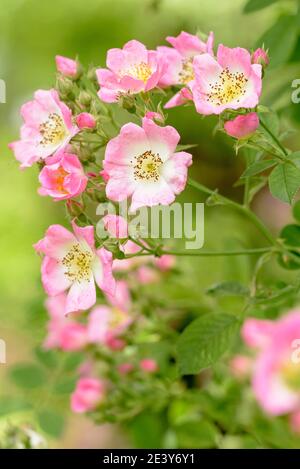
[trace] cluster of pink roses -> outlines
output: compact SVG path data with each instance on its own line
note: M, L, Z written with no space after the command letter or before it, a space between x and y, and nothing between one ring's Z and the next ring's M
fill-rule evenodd
M192 155L184 151L175 151L181 137L175 128L163 125L164 119L159 112L146 108L140 125L131 122L122 126L117 135L108 138L103 161L96 161L97 173L86 171L84 159L81 154L81 145L87 135L93 134L96 140L102 135L98 130L101 125L98 113L87 112L78 100L71 109L56 90L37 90L33 100L21 106L21 115L24 122L21 128L21 138L9 145L23 169L39 163L40 194L81 206L83 192L88 195L92 177L100 177L108 200L118 202L129 199L131 212L135 212L139 207L171 204L186 185L188 168L192 163ZM114 238L121 239L120 249L128 259L114 259L111 251L95 242L94 224L87 223L83 227L77 219L72 221L72 232L59 225L51 225L44 236L34 247L43 257L41 272L44 289L49 296L47 306L50 316L45 347L57 347L67 351L80 350L91 344L100 344L115 350L126 346L122 336L132 322L130 294L126 283L115 280L115 273L133 268L140 283L152 282L158 278L158 271L168 270L174 263L173 256L166 256L147 262L132 256L142 248L129 239L126 222L122 218L109 215L103 219L105 227ZM262 83L262 68L269 62L266 54L261 48L252 55L245 49L219 46L215 57L213 45L214 39L212 32L205 42L197 36L182 32L179 36L166 38L172 47L161 46L155 51L149 51L139 41L130 41L121 49L110 49L107 54L107 68L97 69L96 75L100 88L96 97L105 103L113 103L125 98L146 97L148 92L176 86L178 91L164 106L169 108L191 101L198 112L204 115L221 113L226 110L241 110L238 116L225 123L224 130L234 138L246 138L256 130L259 124L257 113L248 111L258 105ZM93 377L85 377L80 380L72 397L72 409L80 412L93 409L105 394L105 384ZM71 80L80 80L80 67L77 61L57 55L56 63L59 74ZM154 372L158 365L150 358L140 364L144 371ZM97 296L96 284L106 297L108 305L95 305ZM86 323L78 319L78 312L90 310ZM120 370L127 372L132 365L124 363Z
M245 321L242 330L242 336L245 344L254 351L255 356L238 355L231 362L232 371L238 377L252 375L252 385L254 394L262 409L269 415L279 415L290 414L291 428L300 433L300 317L300 312L297 308L276 321L250 318Z

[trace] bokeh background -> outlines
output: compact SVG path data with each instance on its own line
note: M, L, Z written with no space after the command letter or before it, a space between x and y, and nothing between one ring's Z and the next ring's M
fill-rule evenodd
M22 173L7 146L8 142L17 138L20 124L19 106L30 98L37 88L50 88L55 81L55 54L79 58L83 64L105 65L106 49L121 46L133 37L152 48L164 43L166 35L176 35L182 30L194 33L198 30L205 32L214 31L216 43L253 48L265 32L276 25L282 15L295 15L297 1L279 1L262 10L248 14L243 13L244 0L88 0L84 2L71 0L1 0L0 19L0 78L5 80L7 88L6 104L0 104L0 248L1 252L0 287L0 335L7 343L7 365L0 365L0 431L6 423L30 420L30 413L20 402L29 396L37 407L40 400L50 398L28 386L17 386L11 375L13 367L21 362L34 360L39 353L37 349L45 334L46 313L43 307L44 295L41 286L39 273L40 263L31 246L41 237L50 223L64 223L64 214L61 206L37 195L37 169L32 167ZM241 198L241 189L232 187L243 169L243 159L233 153L231 141L222 134L213 135L216 118L202 119L191 107L169 111L170 123L176 126L182 136L182 143L200 143L194 151L194 165L192 169L194 177L236 199ZM291 81L300 77L298 25L295 30L284 26L266 42L273 41L274 66L268 70L261 103L271 106L281 113L284 125L292 124L295 131L289 138L289 145L296 150L300 145L299 133L300 105L291 104ZM50 447L122 447L139 445L138 435L107 425L97 428L84 418L67 414L68 396L63 396L57 400L57 410L66 413L67 417L60 429L54 427L49 441ZM234 214L221 209L207 209L205 216L205 248L229 247L238 239L243 243L260 243L257 233ZM190 268L197 272L200 298L207 286L219 279L248 280L252 262L243 258L235 260L194 260ZM288 208L270 199L267 190L260 192L254 203L261 216L265 218L275 231L290 218ZM56 365L46 371L50 377L56 373ZM191 191L186 197L200 197ZM7 396L14 397L15 401L8 402ZM148 437L156 430L151 427ZM47 391L51 399L52 388Z

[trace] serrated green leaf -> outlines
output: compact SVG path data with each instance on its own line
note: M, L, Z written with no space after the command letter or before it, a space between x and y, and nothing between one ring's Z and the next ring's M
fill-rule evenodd
M189 374L195 374L215 363L225 352L230 346L237 333L239 326L239 322L235 316L224 313L210 313L202 316L191 323L183 332L178 340L177 349L179 370L182 375Z
M269 179L269 187L271 192L274 197L284 202L291 204L297 192L300 187L300 170L289 163L283 163L275 167L271 173Z
M38 413L37 418L38 416L38 421L40 426L43 431L51 436L56 438L60 437L63 431L64 425L64 419L62 415L58 414L54 411L50 410L52 411L42 411Z
M260 10L278 1L279 0L248 0L248 1L244 7L243 12L247 14L248 13L252 13L252 12Z
M46 379L45 375L42 369L38 365L23 363L25 364L18 364L11 368L10 373L10 377L13 382L18 386L22 388L26 388L29 389L41 386L45 383Z
M255 175L266 170L266 169L270 168L275 165L277 161L273 159L267 159L269 160L264 160L255 162L248 167L244 172L241 177L242 178L250 177Z
M291 55L295 47L298 34L298 29L296 16L288 15L280 17L278 21L268 30L263 35L256 43L256 47L261 47L263 43L265 47L269 49L270 63L270 67L273 67L281 65L287 62Z

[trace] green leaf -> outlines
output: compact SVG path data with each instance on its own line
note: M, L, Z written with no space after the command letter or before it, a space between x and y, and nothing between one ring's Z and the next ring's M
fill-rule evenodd
M300 222L300 201L298 201L294 204L293 209L293 215L296 221Z
M74 390L76 382L76 378L65 378L55 384L54 389L53 391L58 394L69 394Z
M269 187L271 192L274 197L284 202L291 204L300 186L300 170L289 163L283 163L275 167L271 173L269 179Z
M4 415L29 409L32 407L29 403L22 399L8 396L2 396L0 399L0 417Z
M188 325L179 338L177 346L179 370L182 375L189 374L195 374L215 363L230 346L239 328L239 322L235 316L223 313L208 313L197 319Z
M244 172L241 177L242 178L250 177L255 175L273 166L277 163L277 161L273 159L267 159L269 160L264 160L255 162L248 167Z
M63 367L65 371L72 371L76 369L80 364L81 363L83 358L82 354L78 353L73 353L71 354L65 358Z
M41 364L42 363L45 367L50 368L54 368L57 364L57 360L56 353L52 350L46 350L40 347L37 347L34 352L35 352L35 355Z
M263 43L265 47L269 49L270 63L270 67L273 67L281 65L287 62L291 55L295 47L298 34L298 29L296 16L286 15L280 17L278 21L268 30L263 35L256 43L256 47L261 47Z
M249 289L245 286L238 282L232 281L225 281L213 285L206 290L206 294L207 293L211 295L222 296L247 296L249 293Z
M275 136L279 136L280 125L280 121L278 116L277 113L269 109L268 110L267 112L260 112L259 115L260 120L262 121ZM266 130L262 128L266 135L269 139L272 139L269 134L269 133L265 131ZM273 139L272 142L273 144Z
M280 238L284 240L286 244L291 246L300 247L300 225L292 224L290 224L285 226L282 230L280 234Z
M64 419L62 415L58 414L51 410L52 411L42 411L38 413L38 421L40 426L43 431L51 436L56 438L60 437L63 431L64 427Z
M38 387L44 384L46 380L45 374L41 368L37 365L24 363L25 364L18 364L11 368L10 373L10 377L15 384L19 387L29 389Z
M215 448L218 434L218 431L214 425L214 424L204 419L200 419L202 420L187 422L176 428L176 434L179 445L177 446L180 448Z
M247 14L255 11L260 10L278 1L279 0L248 0L248 1L244 7L243 12Z

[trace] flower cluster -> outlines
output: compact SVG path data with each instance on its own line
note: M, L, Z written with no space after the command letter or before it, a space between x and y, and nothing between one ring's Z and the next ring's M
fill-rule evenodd
M167 125L164 110L175 106L193 103L197 112L203 115L220 115L221 130L239 141L249 141L260 126L257 109L262 87L263 68L268 65L268 55L261 49L252 53L240 47L230 48L220 44L215 52L213 32L206 39L182 31L177 37L167 37L170 46L160 46L155 50L149 50L137 40L128 41L122 49L115 48L107 51L106 68L91 69L86 73L78 61L60 56L56 56L57 80L56 89L36 91L32 100L21 107L23 121L20 139L9 145L23 169L37 164L39 171L39 194L64 202L71 230L61 225L50 225L42 239L34 245L35 251L42 256L41 276L44 289L47 294L46 307L49 313L48 332L44 345L47 349L56 348L67 352L83 351L88 358L79 369L80 378L71 397L71 407L76 412L95 411L113 396L120 376L133 376L140 386L146 375L155 382L161 366L151 353L138 353L138 345L146 333L150 342L164 335L154 327L162 327L163 319L155 322L149 310L144 318L133 302L138 288L143 285L154 284L175 270L175 257L151 240L130 237L126 220L119 215L107 213L101 218L108 237L100 240L96 228L98 221L94 215L95 203L129 201L131 215L141 208L172 204L177 196L185 189L193 155L179 147L180 135L174 127ZM275 413L294 410L299 396L285 386L286 402L277 402L277 383L283 390L283 381L273 383L273 360L280 361L280 373L290 374L281 359L284 355L285 340L281 351L272 345L264 346L255 386L258 397L264 407ZM128 111L129 121L121 126L115 121L115 103ZM164 106L160 104L161 96L167 95Z

